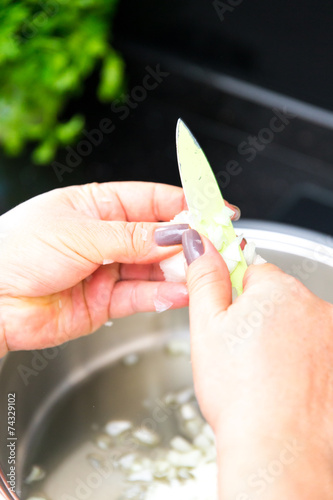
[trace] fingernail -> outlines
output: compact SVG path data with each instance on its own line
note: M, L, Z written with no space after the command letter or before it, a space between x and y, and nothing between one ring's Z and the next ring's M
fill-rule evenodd
M234 216L231 217L232 221L237 221L239 220L241 216L241 212L240 208L234 205L230 205L231 210L235 211L234 212Z
M175 224L159 228L155 230L154 238L157 245L162 246L168 246L180 244L182 243L182 234L189 228L189 224Z
M199 234L195 229L189 229L183 233L182 240L183 249L186 260L188 265L190 264L204 253L204 247L201 238Z

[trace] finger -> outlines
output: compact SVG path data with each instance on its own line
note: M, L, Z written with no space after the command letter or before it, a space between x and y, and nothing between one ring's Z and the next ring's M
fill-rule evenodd
M135 264L122 264L120 267L120 279L125 280L134 280L157 281L164 281L164 275L158 263L156 264L145 265Z
M161 247L157 245L154 238L154 234L157 228L162 226L152 223L136 222L114 221L104 221L88 219L71 226L66 226L62 228L62 233L57 235L65 246L94 264L100 265L107 263L115 262L127 264L149 264L158 262L171 256L180 251L180 245L175 245L168 247Z
M188 295L186 283L175 283L139 280L125 280L119 281L119 271L112 265L99 268L84 284L84 294L85 302L90 312L91 321L95 326L102 320L103 324L108 317L121 317L138 312L153 311L171 308L183 307L188 305Z
M269 263L257 265L252 265L247 268L243 281L244 288L244 292L249 289L259 284L260 285L263 281L270 282L276 279L280 279L284 277L293 279L292 277L284 273L281 269L274 265Z
M76 190L75 195L76 208L82 208L81 204L90 203L97 211L94 215L104 220L117 220L140 221L154 222L163 221L170 221L177 214L186 208L186 204L183 191L180 187L163 184L144 182L110 182L101 184L95 183L67 189L72 191ZM71 195L71 201L73 204L73 198Z
M118 274L109 265L109 276L105 278L105 272L96 271L93 276L77 285L70 290L42 298L9 297L6 305L4 318L6 326L6 336L0 340L0 352L4 355L9 350L40 349L61 344L68 341L90 333L98 329L110 318L117 318L133 314L137 312L161 312L165 310L183 307L188 305L188 296L186 284L180 283L133 281L122 281L115 283ZM22 332L22 324L27 325Z
M196 331L196 325L199 325L199 331L208 317L215 317L226 310L232 301L232 289L228 270L226 265L221 256L210 241L203 237L200 238L199 234L193 230L188 230L183 235L183 247L185 256L188 264L187 279L190 301L190 315L192 326Z
M112 296L112 301L109 314L111 318L117 318L127 316L139 312L149 312L153 311L162 312L168 309L172 309L184 307L188 305L188 293L186 284L182 283L158 282L132 281L120 281L116 283Z
M239 220L241 216L241 211L239 207L235 205L230 204L230 203L225 200L225 205L229 208L234 212L234 215L231 216L231 220L234 221L234 222Z

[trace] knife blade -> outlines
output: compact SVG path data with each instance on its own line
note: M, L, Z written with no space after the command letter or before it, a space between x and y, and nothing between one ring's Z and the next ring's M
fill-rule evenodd
M232 284L239 296L243 290L243 279L247 266L240 244L242 237L237 237L230 219L231 211L225 204L219 187L214 174L200 146L195 138L183 121L179 119L177 123L176 134L176 144L178 164L181 180L190 214L190 226L210 239L224 259L228 267Z

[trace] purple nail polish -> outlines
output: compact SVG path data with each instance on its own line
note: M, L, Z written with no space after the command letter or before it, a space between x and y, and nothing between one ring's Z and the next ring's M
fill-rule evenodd
M162 227L155 230L154 238L157 245L162 246L168 246L180 244L182 243L182 234L189 228L189 224L175 224L163 227Z
M201 238L199 234L195 229L189 229L183 233L182 240L183 249L186 260L188 265L190 264L204 253L204 247Z

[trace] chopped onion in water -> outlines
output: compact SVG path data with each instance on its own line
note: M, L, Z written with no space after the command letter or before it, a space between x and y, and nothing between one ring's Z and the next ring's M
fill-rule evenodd
M130 421L120 421L114 420L116 421L111 421L106 424L105 427L105 431L108 435L112 437L116 437L127 431L131 430L133 425Z

